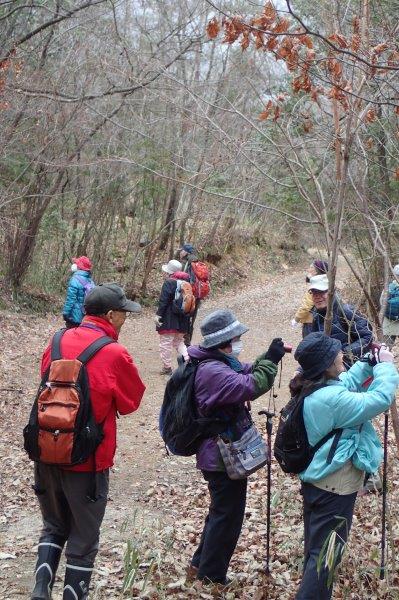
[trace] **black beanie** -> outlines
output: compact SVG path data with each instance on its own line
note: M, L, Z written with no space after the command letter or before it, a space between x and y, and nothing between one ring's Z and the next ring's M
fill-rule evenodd
M312 332L301 341L296 350L294 356L303 370L303 378L308 379L314 379L321 375L325 370L329 368L342 348L341 341L330 337L321 332Z

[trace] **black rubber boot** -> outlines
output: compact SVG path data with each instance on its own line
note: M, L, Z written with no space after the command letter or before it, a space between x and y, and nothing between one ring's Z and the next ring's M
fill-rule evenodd
M92 574L92 568L81 567L67 563L66 567L63 596L63 600L87 600L88 598L89 586Z
M40 542L38 546L38 556L35 573L35 586L31 596L31 600L50 600L53 585L55 580L56 572L58 567L63 546L58 540L51 538Z

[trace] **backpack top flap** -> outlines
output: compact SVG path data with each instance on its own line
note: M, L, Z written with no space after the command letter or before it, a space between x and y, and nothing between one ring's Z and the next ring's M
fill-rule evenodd
M75 359L72 360L60 359L51 362L48 378L48 382L56 382L60 384L64 383L67 384L75 383L77 382L82 364L79 360Z
M193 273L195 277L201 281L209 281L210 277L209 269L207 265L204 263L200 261L193 261L190 266Z

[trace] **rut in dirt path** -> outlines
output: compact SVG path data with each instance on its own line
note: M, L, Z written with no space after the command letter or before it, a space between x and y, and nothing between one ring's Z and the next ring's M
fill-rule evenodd
M189 485L198 478L193 459L167 458L158 432L157 421L166 378L159 374L158 336L155 331L152 311L146 310L142 316L127 319L120 339L132 355L147 388L141 407L135 414L121 419L118 424L118 451L111 479L110 498L102 531L100 550L97 562L98 572L93 580L99 585L96 597L117 597L102 594L105 585L108 590L119 588L122 568L121 560L115 560L121 550L121 528L133 519L144 518L146 523L157 517L163 523L173 522L174 516L158 507L154 509L149 501L156 486ZM4 434L0 452L5 467L2 498L5 512L0 524L2 554L0 554L0 598L5 599L28 598L40 521L37 507L31 488L31 465L21 450L21 430L26 420L37 382L40 354L52 332L63 323L52 316L45 319L24 317L15 319L15 315L3 315L2 323L3 353L1 366L7 386L12 380L23 393L17 395L19 406L17 424L9 410L11 396L4 401ZM305 290L303 274L290 272L272 276L264 276L262 282L255 284L254 280L243 289L229 292L203 303L196 322L194 344L200 340L199 323L204 315L217 308L230 308L250 329L243 337L244 349L240 358L250 361L266 349L273 337L279 336L295 345L300 341L300 332L291 330L290 321ZM295 367L293 356L287 356L284 361L282 384L277 401L280 405L287 401L287 383ZM255 421L260 420L256 412L270 401L267 395L254 402ZM58 577L54 593L55 599L60 592L60 582Z

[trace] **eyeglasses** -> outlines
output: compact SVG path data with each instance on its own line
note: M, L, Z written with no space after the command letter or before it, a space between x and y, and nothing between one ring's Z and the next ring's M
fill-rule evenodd
M308 291L313 295L324 295L328 293L328 290L322 290L312 289Z

